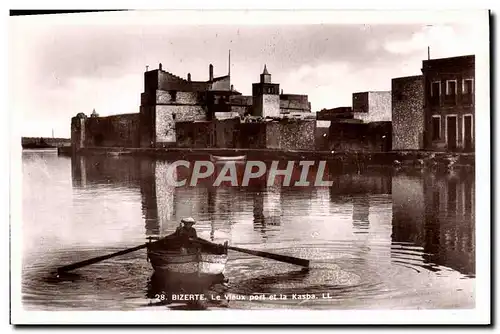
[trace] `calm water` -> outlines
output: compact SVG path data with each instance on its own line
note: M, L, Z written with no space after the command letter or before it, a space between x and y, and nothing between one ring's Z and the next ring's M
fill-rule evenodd
M176 228L181 217L192 216L200 221L196 226L200 237L222 243L227 240L232 245L311 259L311 270L303 271L295 266L230 251L226 272L230 294L246 296L259 293L291 296L295 293L329 293L331 298L303 301L290 299L277 301L230 301L227 307L240 309L271 308L359 309L383 308L388 309L473 308L475 298L475 281L474 174L470 171L434 172L418 170L368 169L362 172L329 172L328 178L334 181L333 187L266 187L258 183L246 188L201 186L174 188L166 183L164 175L168 162L126 157L83 157L75 159L60 157L54 152L24 151L23 156L23 305L28 310L123 310L165 308L157 305L151 281L153 271L144 250L111 259L76 270L72 276L56 279L53 271L59 266L105 254L143 243L147 236L168 234Z

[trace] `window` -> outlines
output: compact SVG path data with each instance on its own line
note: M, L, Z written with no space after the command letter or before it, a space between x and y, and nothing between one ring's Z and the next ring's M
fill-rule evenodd
M474 93L473 80L474 79L464 79L463 82L463 94L472 94Z
M438 81L431 83L430 100L430 105L433 106L439 106L440 104L441 87L441 83Z
M171 100L173 102L177 101L176 100L177 95L177 91L173 90L171 92L170 90Z
M462 137L463 145L462 145L465 151L471 151L473 147L473 135L474 131L473 126L473 118L472 114L464 114L462 120Z
M452 106L456 105L457 99L457 81L455 80L446 80L446 90L444 100L444 104L449 107Z
M457 91L457 84L456 80L447 80L446 83L446 95L456 95Z
M433 115L432 118L432 140L440 140L441 138L441 116L439 115Z
M438 82L432 82L431 87L431 96L436 97L440 96L441 92L441 88L439 80Z

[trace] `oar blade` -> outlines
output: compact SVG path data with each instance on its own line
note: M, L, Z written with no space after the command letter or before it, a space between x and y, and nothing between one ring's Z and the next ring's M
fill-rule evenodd
M247 249L233 246L226 246L228 249L256 256L272 259L278 261L296 265L301 266L307 268L309 267L310 261L309 260L295 257L266 252ZM221 246L200 238L192 239L191 237L190 241L205 244Z
M228 246L228 249L245 253L261 257L272 259L278 261L287 263L297 265L308 268L310 263L310 260L295 257L266 252L246 249L232 246Z

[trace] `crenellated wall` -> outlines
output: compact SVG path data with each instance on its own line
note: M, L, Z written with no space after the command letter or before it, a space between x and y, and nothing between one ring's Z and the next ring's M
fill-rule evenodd
M193 92L198 91L206 91L211 85L207 82L193 81L189 81L173 74L162 70L154 70L145 72L144 81L145 79L144 91L147 92L158 90L168 91L170 90L185 91L189 91Z

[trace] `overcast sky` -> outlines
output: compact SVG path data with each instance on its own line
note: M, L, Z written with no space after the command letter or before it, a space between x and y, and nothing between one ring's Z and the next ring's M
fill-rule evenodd
M139 112L140 95L143 90L143 74L147 65L154 70L161 61L164 69L184 78L190 72L193 80L208 80L208 66L212 62L216 76L228 74L228 50L231 49L231 81L239 92L250 95L252 83L257 82L265 63L274 82L278 83L285 93L307 94L314 110L351 105L352 93L370 90L391 90L391 78L419 74L422 60L427 58L427 46L431 46L431 59L477 53L481 39L480 30L475 25L450 23L422 24L350 24L251 25L245 24L217 25L183 25L163 24L157 20L139 24L131 24L125 19L103 20L95 20L95 14L72 14L59 21L52 16L10 18L9 53L11 113L16 113L22 120L21 134L25 136L50 136L53 128L56 137L70 137L70 118L80 112L90 114L94 108L101 115Z

